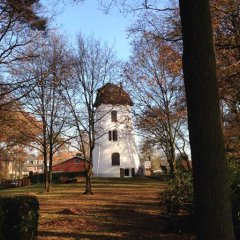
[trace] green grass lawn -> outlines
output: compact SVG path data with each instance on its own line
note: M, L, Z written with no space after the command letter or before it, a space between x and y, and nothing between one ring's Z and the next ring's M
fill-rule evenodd
M57 239L68 240L78 239L89 240L132 240L137 239L141 240L145 239L154 240L160 239L165 240L175 239L174 240L195 239L191 234L170 233L167 230L169 224L161 213L159 205L159 192L163 191L165 186L164 183L157 180L144 178L106 179L93 179L92 183L94 195L83 195L84 189L84 182L76 184L53 184L52 193L45 193L42 185L35 185L27 187L0 190L0 195L19 194L30 194L38 197L40 204L40 215L38 233L38 240L53 240Z

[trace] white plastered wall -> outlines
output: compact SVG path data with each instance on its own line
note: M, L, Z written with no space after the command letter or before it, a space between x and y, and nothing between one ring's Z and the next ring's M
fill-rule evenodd
M120 177L120 168L126 169L130 169L130 177L131 175L131 169L134 168L136 173L137 173L140 163L136 145L135 140L132 122L131 111L131 107L123 105L115 105L117 106L103 104L98 107L96 115L96 119L100 119L96 123L96 138L95 147L93 153L93 170L94 176L101 177ZM117 152L120 154L120 166L112 166L112 153ZM118 141L109 141L109 137L108 132L116 129L118 132ZM117 116L118 122L111 122L111 111L117 110Z

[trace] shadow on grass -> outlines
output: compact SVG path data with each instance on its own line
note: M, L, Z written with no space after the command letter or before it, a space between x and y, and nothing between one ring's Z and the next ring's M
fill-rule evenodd
M99 222L99 228L105 228L105 231L112 232L122 232L122 239L131 240L143 240L147 239L150 240L165 239L193 239L191 235L192 229L193 228L191 218L182 216L180 217L169 217L153 214L147 213L143 211L134 210L132 204L128 205L125 205L120 207L117 205L108 206L108 209L105 209L105 212L108 212L109 217L106 222ZM172 234L180 234L179 238L177 236L169 238ZM186 233L186 237L181 238L181 234L183 234ZM145 209L149 206L141 206Z
M42 219L38 234L40 240L71 240L75 239L94 240L172 240L191 240L195 237L191 234L192 228L192 220L185 217L167 217L160 214L159 200L157 193L165 186L156 181L146 179L145 182L141 179L135 181L131 180L126 180L127 185L119 186L125 181L121 180L102 179L104 180L98 180L99 184L95 185L96 194L92 196L85 196L74 190L76 185L70 185L66 188L54 193L54 197L40 195L41 199L41 209ZM142 187L140 190L139 182Z
M134 209L133 204L125 205L114 204L112 205L104 206L104 208L98 210L98 219L96 219L94 229L80 228L76 226L68 232L61 232L52 230L48 231L44 229L37 234L42 239L68 239L101 240L152 240L187 240L194 239L193 235L191 234L192 228L191 220L185 217L166 217L151 212L149 213L143 210L149 209L149 206L143 206L139 209ZM75 214L79 215L68 211L66 212L67 218ZM62 214L64 212L58 212Z

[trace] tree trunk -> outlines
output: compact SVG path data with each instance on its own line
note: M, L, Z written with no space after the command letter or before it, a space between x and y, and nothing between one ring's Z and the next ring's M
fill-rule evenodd
M85 190L84 194L88 195L92 195L93 194L92 189L91 183L92 171L92 154L94 147L95 146L91 144L91 143L90 141L89 159L89 163L88 161L87 165L85 161L86 177L86 183ZM85 154L85 160L86 158L86 152Z
M175 175L175 171L174 164L172 160L172 158L168 158L168 160L167 160L169 165L170 171L170 173L173 177Z
M92 165L90 161L87 165L86 170L87 168L86 173L86 183L85 190L84 194L88 195L92 195L93 194L91 184L92 169Z
M175 145L173 141L171 143L170 149L172 150L170 151L171 157L172 166L173 170L172 175L175 175L176 169L176 163L175 150L175 146L173 145Z
M180 12L182 25L183 45L184 49L183 58L183 68L188 111L188 121L190 142L193 166L194 202L196 221L196 228L197 240L234 240L232 221L230 198L227 171L228 167L225 155L223 137L221 126L220 115L218 87L218 83L216 75L216 63L212 35L211 20L208 0L179 0L180 4Z
M166 151L167 161L169 165L170 170L170 174L173 176L175 175L176 167L175 154L175 150L172 145L169 144Z
M45 191L47 191L48 187L48 173L47 158L47 152L44 147L44 154L43 152L44 162L44 186L45 184L44 188L45 186Z
M53 155L53 151L52 147L53 149L52 145L53 146L51 142L49 145L49 164L48 175L47 179L48 183L47 190L45 191L49 192L51 191L52 179L52 169Z
M51 191L52 179L52 170L49 170L47 176L47 183L46 192L50 192Z
M47 192L48 186L48 172L47 167L44 167L44 187L46 192Z

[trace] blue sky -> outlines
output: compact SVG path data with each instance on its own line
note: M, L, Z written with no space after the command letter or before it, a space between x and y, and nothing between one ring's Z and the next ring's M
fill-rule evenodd
M130 48L129 42L131 41L127 37L126 28L132 22L133 16L123 16L116 7L110 11L110 13L106 14L98 8L100 8L96 0L88 0L83 3L75 4L65 4L67 5L59 4L54 9L59 13L54 18L52 25L58 27L59 31L64 33L73 44L75 40L77 33L81 33L87 36L92 34L98 39L102 41L106 41L111 47L113 45L118 57L123 60L127 60L129 56ZM43 0L42 3L48 6L51 11L52 5L51 7L52 0Z

